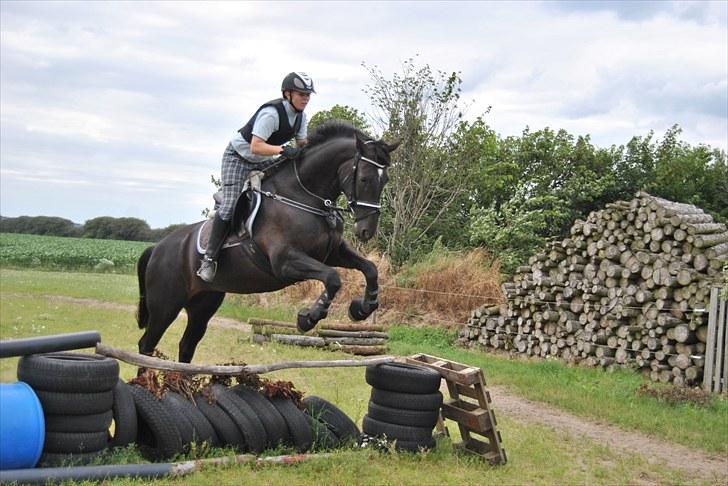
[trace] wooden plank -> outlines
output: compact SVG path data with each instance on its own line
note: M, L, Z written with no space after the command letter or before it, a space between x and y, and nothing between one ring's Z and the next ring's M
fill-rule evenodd
M728 388L728 377L724 371L728 362L728 335L726 309L726 302L721 299L719 306L719 312L717 324L718 330L716 366L716 372L714 373L716 377L713 390L716 393L721 393Z
M719 288L712 288L711 293L709 307L708 334L706 348L704 375L703 382L703 389L707 392L711 392L714 368L714 363L716 343L716 331L718 312L718 308Z
M473 399L478 400L479 398L478 393L477 395L477 390L475 389L471 386L467 386L458 384L454 384L457 388L459 394L466 396Z
M466 385L471 385L479 382L479 379L478 375L481 370L474 368L460 365L461 370L451 369L454 368L454 363L445 360L437 359L430 361L425 361L421 359L407 358L407 362L428 367L434 369L440 373L442 377L453 382ZM436 365L433 363L447 361L445 366Z
M442 414L444 418L453 420L465 426L473 432L484 433L492 428L488 411L480 408L473 404L461 400L451 399L444 402L442 406Z

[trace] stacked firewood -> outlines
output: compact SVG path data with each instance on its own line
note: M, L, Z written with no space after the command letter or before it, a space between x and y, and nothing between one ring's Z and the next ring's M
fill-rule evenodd
M252 318L248 321L252 328L254 342L260 343L268 341L273 341L297 346L327 348L331 350L366 356L384 354L386 350L385 345L388 338L388 334L384 326L371 323L332 323L326 322L319 324L316 328L305 335L301 335L294 323L269 320L265 319Z
M702 378L707 335L708 304L711 287L719 286L724 266L728 260L728 232L725 225L713 222L712 217L693 205L672 202L641 192L631 201L618 201L590 214L585 221L579 220L573 225L567 239L550 242L545 250L529 259L529 265L518 268L512 280L502 285L508 303L497 306L484 306L473 311L460 336L464 341L532 356L558 357L569 362L606 367L627 366L639 369L653 380L678 384L695 384Z

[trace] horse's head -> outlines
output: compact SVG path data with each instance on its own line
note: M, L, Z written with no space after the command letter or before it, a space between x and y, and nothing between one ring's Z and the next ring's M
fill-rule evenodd
M357 137L357 152L349 171L342 179L342 188L348 199L348 204L354 215L355 221L354 230L357 237L362 241L368 241L375 234L378 224L381 205L380 199L384 187L388 180L387 170L390 164L390 153L398 147L399 142L388 144L381 140L362 140Z

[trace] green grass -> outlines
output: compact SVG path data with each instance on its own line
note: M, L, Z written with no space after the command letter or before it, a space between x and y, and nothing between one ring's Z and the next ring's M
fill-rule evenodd
M455 454L448 439L442 439L437 450L426 455L382 454L373 451L348 449L336 452L330 457L290 467L241 465L207 470L184 480L143 481L154 484L330 484L630 484L646 482L664 484L701 483L672 470L669 465L653 464L638 455L617 452L588 439L578 438L532 423L521 423L498 411L498 403L494 403L509 462L505 467L492 467L474 458ZM725 452L725 402L715 402L706 408L673 407L633 394L641 378L623 373L609 374L593 370L570 368L553 363L530 363L502 358L448 346L452 334L439 330L396 327L391 330L390 351L401 355L423 352L482 367L490 384L506 385L511 391L532 399L552 403L569 411L662 437L666 422L674 425L674 441L715 452ZM135 324L133 306L127 304L135 298L136 281L132 276L103 276L104 284L93 274L66 274L1 270L0 335L3 339L98 329L105 344L132 351L142 333ZM300 360L351 358L346 354L267 343L263 345L253 344L245 332L212 326L199 346L194 361L200 363L246 362L250 364ZM360 425L366 410L370 391L362 368L286 369L266 375L268 378L291 381L308 395L317 395L334 402ZM173 324L159 345L164 354L175 356L184 325L184 315ZM16 358L0 359L0 381L15 382ZM92 298L117 305L85 304L54 297L58 295ZM138 461L135 451L123 451L108 459L116 463ZM122 363L121 374L126 380L136 374L136 368ZM114 480L107 484L143 484L132 480ZM449 425L454 441L458 440L456 427ZM633 417L626 423L619 416ZM650 423L649 414L657 417Z

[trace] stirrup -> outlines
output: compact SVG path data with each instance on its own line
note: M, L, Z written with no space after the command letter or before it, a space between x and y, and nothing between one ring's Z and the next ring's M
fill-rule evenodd
M217 269L217 262L207 257L203 257L200 267L196 273L197 276L207 283L211 283L214 279Z

